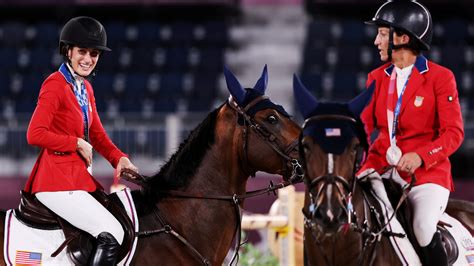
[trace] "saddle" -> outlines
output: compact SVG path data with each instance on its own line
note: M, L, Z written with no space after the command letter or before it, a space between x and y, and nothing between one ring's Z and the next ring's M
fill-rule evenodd
M407 201L404 201L396 214L396 217L402 226L406 233L408 238L412 244L416 251L421 258L421 248L416 239L412 225L412 209L410 205ZM441 221L439 221L437 227L441 237L448 259L449 265L453 264L457 259L459 255L459 250L454 237L450 233L447 228L453 226L449 224ZM389 198L391 202L392 206L396 206L400 198L402 193L401 189L399 185L390 180L384 179L383 182Z
M20 221L29 226L38 229L47 230L62 229L65 236L65 240L51 256L55 258L67 245L67 252L72 261L77 265L87 265L96 245L96 239L88 233L77 228L58 216L38 201L35 196L25 191L21 191L21 200L18 209L15 209L15 215ZM127 254L132 246L135 234L133 225L118 197L114 194L108 195L103 190L98 190L90 194L105 207L121 224L124 231L124 239L119 252L117 261L121 261Z

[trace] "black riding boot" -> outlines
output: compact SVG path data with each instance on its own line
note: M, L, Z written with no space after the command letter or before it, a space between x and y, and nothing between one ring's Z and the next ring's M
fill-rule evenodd
M428 246L424 247L422 247L423 259L423 265L428 266L446 266L448 265L448 261L446 253L444 247L442 243L441 236L439 232L436 232Z
M116 264L117 257L120 247L120 245L114 237L114 236L107 232L103 232L98 235L97 240L97 245L95 253L91 259L91 266L115 266Z

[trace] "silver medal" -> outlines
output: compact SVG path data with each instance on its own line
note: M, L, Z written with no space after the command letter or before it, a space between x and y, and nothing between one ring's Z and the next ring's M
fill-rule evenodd
M399 147L395 145L391 145L387 150L386 155L386 159L390 166L391 165L397 165L402 155L402 152Z

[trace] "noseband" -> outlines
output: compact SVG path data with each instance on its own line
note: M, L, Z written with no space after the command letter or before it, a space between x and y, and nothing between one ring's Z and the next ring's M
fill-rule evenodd
M307 186L309 191L312 191L319 183L323 183L323 188L324 188L329 185L337 185L337 183L340 183L346 191L350 192L351 191L349 182L347 180L340 176L329 174L331 175L326 175L320 176L313 180L309 181L304 181ZM340 191L339 186L335 186L338 188L338 191L345 200L346 196L344 195L342 191ZM324 189L322 189L318 191L318 193L315 199L319 198L320 194ZM310 196L312 195L310 192Z
M335 175L330 170L328 175L319 176L312 180L305 178L305 182L311 199L310 211L317 209L317 201L321 195L321 192L329 185L336 185L338 193L341 195L345 206L342 206L344 211L347 215L347 224L343 226L344 230L351 230L361 235L363 245L362 249L357 258L357 264L360 265L367 251L370 262L375 255L375 248L368 248L377 244L380 240L382 235L387 236L403 237L403 235L391 231L388 226L401 204L407 197L409 191L413 185L416 179L413 174L411 181L407 186L403 188L403 193L397 204L391 217L386 221L379 220L380 215L376 209L369 201L366 194L362 192L363 209L361 215L361 224L359 225L357 217L352 205L352 198L356 190L357 182L366 178L374 172L385 172L391 170L393 166L384 167L376 170L363 176L359 179L355 176L363 157L363 149L358 149L354 163L352 178L351 183L341 176ZM328 254L327 255L321 241L318 237L318 234L323 232L315 232L316 224L313 220L313 216L304 212L305 220L305 226L312 234L317 247L322 255L327 265L331 265ZM342 120L357 123L352 117L341 115L321 115L312 117L306 120L303 126L303 130L311 122L329 119L334 120ZM322 185L315 198L311 192L322 183ZM340 189L339 182L347 193ZM369 223L373 223L376 227L372 228ZM375 217L369 222L368 217ZM300 156L304 160L305 156ZM305 166L307 164L303 161Z

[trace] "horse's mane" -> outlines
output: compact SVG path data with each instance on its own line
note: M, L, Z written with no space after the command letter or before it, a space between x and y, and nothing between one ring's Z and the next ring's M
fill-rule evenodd
M215 139L215 126L218 112L222 106L222 105L209 113L207 117L194 129L190 133L186 139L181 143L178 149L171 157L161 168L158 173L145 179L147 180L142 192L147 197L149 201L155 202L160 196L159 191L172 190L184 187L188 184L190 179L196 172L209 148L211 147Z

